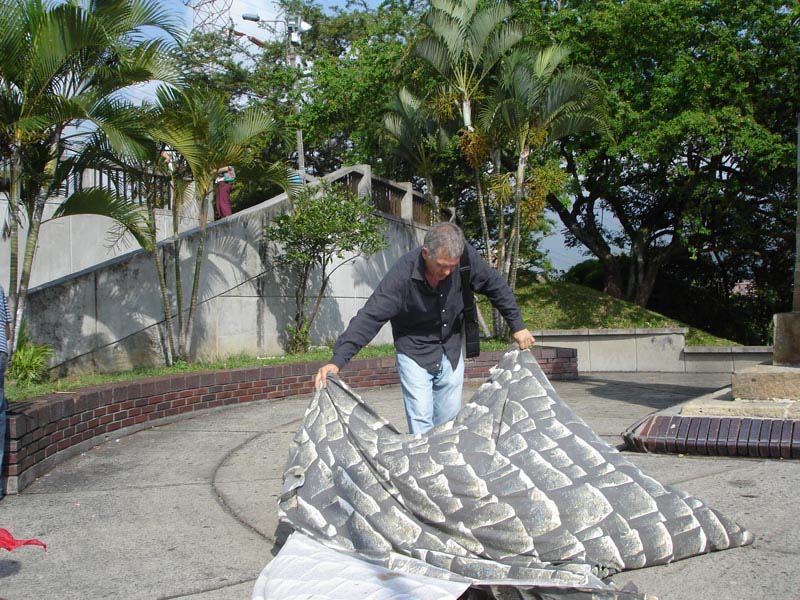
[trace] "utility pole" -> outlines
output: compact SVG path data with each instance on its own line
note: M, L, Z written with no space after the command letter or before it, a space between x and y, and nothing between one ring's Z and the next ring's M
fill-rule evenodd
M299 64L298 55L294 50L294 46L301 46L301 34L311 30L311 25L303 21L300 15L291 15L285 14L283 20L261 20L258 14L242 14L242 19L259 23L281 23L284 27L285 60L287 67L299 70L303 67ZM298 126L296 133L296 147L298 172L305 174L304 147L302 129ZM294 107L295 114L300 115L299 101ZM249 39L258 45L263 47L263 42L257 41L251 37ZM300 77L299 75L295 77L295 85Z

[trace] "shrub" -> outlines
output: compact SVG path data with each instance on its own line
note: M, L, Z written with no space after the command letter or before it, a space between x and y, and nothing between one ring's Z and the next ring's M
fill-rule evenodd
M47 379L48 359L52 354L52 350L49 346L35 344L28 338L23 325L19 335L19 342L7 374L8 378L16 381L18 385L28 385L41 382Z

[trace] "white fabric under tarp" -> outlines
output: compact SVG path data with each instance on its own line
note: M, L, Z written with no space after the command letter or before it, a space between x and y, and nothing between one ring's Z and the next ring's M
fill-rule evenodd
M391 571L379 565L370 563L351 553L336 551L298 532L294 532L288 539L277 556L267 565L257 580L251 600L337 600L348 599L371 600L456 600L469 586L469 582L444 580L417 574Z

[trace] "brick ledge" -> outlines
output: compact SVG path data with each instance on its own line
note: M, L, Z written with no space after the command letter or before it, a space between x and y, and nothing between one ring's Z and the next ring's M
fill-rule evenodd
M137 431L182 418L189 413L255 401L277 399L313 392L313 375L324 362L313 362L230 370L212 371L117 383L38 397L9 404L7 442L3 472L7 493L19 493L35 479L62 462L108 439L109 435L128 435ZM399 384L394 357L354 359L341 372L343 379L353 388ZM577 379L577 351L571 348L537 347L531 351L550 379ZM484 380L503 355L504 351L482 352L479 357L467 361L464 378L469 381Z

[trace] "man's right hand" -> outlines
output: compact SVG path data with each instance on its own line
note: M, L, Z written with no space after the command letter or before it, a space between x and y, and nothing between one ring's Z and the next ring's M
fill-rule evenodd
M315 379L315 388L319 389L320 387L325 388L327 387L327 376L330 374L338 374L339 368L335 364L329 363L322 366L317 372Z

